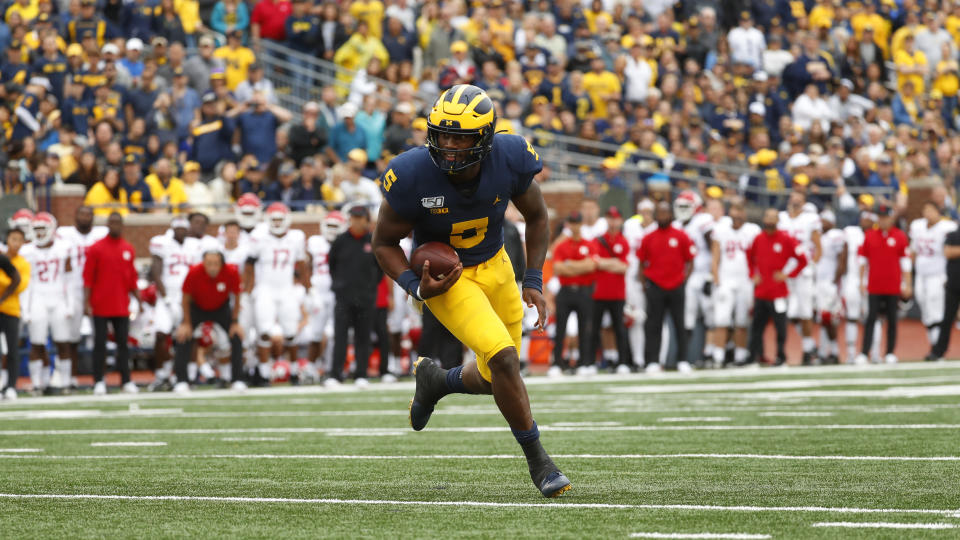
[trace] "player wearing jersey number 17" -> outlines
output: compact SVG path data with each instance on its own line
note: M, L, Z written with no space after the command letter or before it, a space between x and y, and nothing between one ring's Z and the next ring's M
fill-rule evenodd
M538 309L538 328L542 329L546 318L546 304L542 294L542 269L548 245L548 222L546 204L533 176L543 168L538 154L532 146L517 135L494 134L496 115L492 101L481 89L470 85L456 85L440 95L428 117L428 145L407 151L392 160L380 183L384 198L373 239L374 252L383 270L416 299L423 299L427 307L450 332L476 353L476 361L445 371L428 358L420 358L415 366L416 388L409 414L413 429L423 430L438 400L450 393L492 394L495 401L526 456L532 481L544 496L553 497L566 492L571 485L544 450L522 378L518 353L522 332L523 302ZM456 249L461 261L444 279L433 279L426 264L420 278L412 270L399 242L413 231L415 244L443 240ZM507 205L511 200L526 220L527 261L521 297L510 261L504 249L502 225Z

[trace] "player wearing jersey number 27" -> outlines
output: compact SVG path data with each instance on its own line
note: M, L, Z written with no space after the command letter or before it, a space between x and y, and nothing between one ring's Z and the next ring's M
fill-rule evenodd
M392 160L380 183L384 198L373 240L373 249L382 269L412 296L423 302L445 327L476 354L476 361L445 371L428 358L420 358L415 366L416 389L409 413L413 429L423 430L438 400L449 393L492 394L527 459L532 480L544 496L554 497L570 489L570 483L543 449L519 369L518 351L521 337L522 301L539 309L538 326L542 329L547 311L542 292L542 268L548 244L548 222L545 202L533 177L543 167L534 148L517 135L495 135L496 114L491 100L481 89L470 85L456 85L440 95L429 115L427 146L411 149ZM413 230L415 244L441 240L456 249L461 261L444 279L433 279L426 264L420 279L411 269L399 242ZM527 268L521 297L508 256L502 247L504 211L511 200L523 215L526 223Z

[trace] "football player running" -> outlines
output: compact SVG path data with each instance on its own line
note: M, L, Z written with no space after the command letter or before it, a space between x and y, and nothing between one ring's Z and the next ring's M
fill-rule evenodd
M521 375L519 356L524 302L538 309L538 327L543 330L547 308L542 292L542 269L548 245L548 223L546 203L533 177L543 168L537 151L520 136L494 133L497 118L493 102L481 88L459 83L440 95L428 116L427 146L411 149L391 161L380 182L384 198L373 239L374 252L383 270L416 300L421 300L445 327L476 354L476 360L446 371L429 358L419 358L414 367L416 390L410 406L410 422L415 431L424 429L437 402L449 393L491 394L526 456L532 481L545 497L556 497L570 489L570 482L544 450ZM447 275L435 280L426 262L420 278L413 271L399 243L413 230L415 245L433 241L445 242L456 250L461 262ZM517 286L512 266L503 246L503 223L505 211L511 200L525 218L527 266L521 290Z
M29 366L32 385L35 392L50 393L59 392L71 380L70 366L58 360L57 368L51 377L50 370L50 361L46 345L48 337L52 337L59 359L70 360L70 320L74 315L73 303L82 303L82 298L72 296L68 283L72 272L70 244L57 238L57 222L53 215L42 211L34 217L32 225L34 242L24 247L20 253L30 262L31 270L30 285L27 290L29 305L28 327L31 345Z
M922 217L915 220L910 224L909 231L915 271L915 298L921 313L921 319L928 332L931 348L938 340L945 308L946 260L944 253L944 244L947 234L957 229L957 223L944 217L936 203L932 201L927 201L923 204Z

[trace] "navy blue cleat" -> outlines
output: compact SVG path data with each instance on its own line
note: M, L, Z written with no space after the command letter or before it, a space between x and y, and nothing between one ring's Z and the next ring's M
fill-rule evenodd
M539 488L544 497L551 498L558 497L572 488L571 483L567 477L560 471L553 471L540 483Z
M422 431L427 424L437 403L447 392L445 377L445 371L429 358L419 357L412 368L415 379L415 394L409 405L409 418L411 427L416 431Z

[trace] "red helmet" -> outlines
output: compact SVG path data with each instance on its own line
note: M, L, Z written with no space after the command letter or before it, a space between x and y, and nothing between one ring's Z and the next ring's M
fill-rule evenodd
M683 190L676 198L673 203L674 217L681 222L689 221L702 207L702 200L698 194L690 190Z
M210 348L215 357L221 357L229 353L229 338L223 328L211 321L206 321L198 326L194 332L194 337L198 346L209 350Z
M31 225L36 243L41 246L45 246L49 244L53 241L58 224L56 219L52 214L45 212L39 212L34 218Z
M326 239L331 242L340 234L347 229L347 223L342 213L338 211L330 211L325 217L321 225L321 232Z
M9 227L18 229L22 231L28 241L32 241L33 237L32 224L34 218L34 214L31 210L24 208L16 211L8 221Z
M254 193L245 193L238 198L235 208L235 216L242 229L250 230L257 225L261 218L261 200Z
M269 205L266 210L266 215L268 227L270 232L275 235L280 236L287 232L291 223L291 214L289 208L284 204L280 202L274 202Z
M272 378L274 382L285 382L289 380L291 375L291 364L286 360L279 360L274 362L273 369Z

